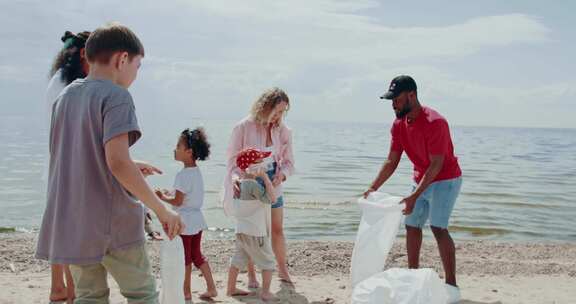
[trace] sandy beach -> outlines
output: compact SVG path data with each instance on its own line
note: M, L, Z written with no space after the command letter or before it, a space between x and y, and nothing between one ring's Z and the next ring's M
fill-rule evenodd
M576 303L576 244L557 243L543 244L513 243L501 243L486 241L457 241L458 277L464 304L513 303ZM351 291L349 279L349 264L353 246L353 242L319 241L289 241L288 264L296 283L294 287L273 281L273 291L278 298L277 303L348 303ZM49 266L46 262L34 259L35 234L23 233L0 233L0 303L47 303L49 283ZM214 303L261 303L256 297L232 298L225 296L225 284L228 262L233 250L232 241L212 241L204 241L204 253L210 261L217 283L220 295L214 299ZM421 267L432 267L442 275L442 270L434 242L427 240L422 249ZM406 267L405 247L400 239L395 245L390 255L387 267ZM197 297L204 289L203 280L195 270L193 282L193 303L206 303ZM159 242L149 242L149 252L157 276ZM111 279L112 293L112 303L124 303L115 283ZM241 276L239 286L245 286L245 276Z

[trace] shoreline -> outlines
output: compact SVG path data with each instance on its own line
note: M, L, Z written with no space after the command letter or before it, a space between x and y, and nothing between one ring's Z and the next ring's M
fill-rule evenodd
M572 303L576 297L576 290L572 291L576 285L576 243L521 243L482 241L456 241L457 259L457 274L463 297L462 303ZM275 282L272 290L283 297L281 303L348 303L351 291L349 279L349 265L354 242L342 241L288 241L287 247L288 267L296 282L296 290L289 290ZM36 233L0 233L0 287L0 303L22 303L20 289L30 293L27 303L40 303L47 297L49 280L49 263L34 258ZM203 244L203 251L218 282L219 295L218 300L224 303L238 303L238 299L224 297L224 286L229 259L234 249L233 240L205 240ZM443 277L443 273L435 242L424 240L421 252L421 267L432 267ZM398 240L389 254L386 268L395 267L406 267L406 256L403 240ZM149 254L155 275L159 278L159 242L147 241ZM198 304L197 296L205 285L195 269L193 276L194 301ZM120 299L117 288L111 292ZM245 281L245 275L241 275L240 280Z

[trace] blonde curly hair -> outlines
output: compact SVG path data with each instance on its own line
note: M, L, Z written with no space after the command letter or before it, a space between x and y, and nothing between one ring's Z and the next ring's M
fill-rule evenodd
M275 87L265 91L253 104L250 113L253 120L258 123L262 124L266 123L266 120L271 111L279 104L282 102L286 102L288 106L286 110L287 112L290 104L288 95L280 88Z

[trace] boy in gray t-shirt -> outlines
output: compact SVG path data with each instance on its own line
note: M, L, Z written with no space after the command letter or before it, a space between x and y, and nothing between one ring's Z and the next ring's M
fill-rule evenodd
M138 199L155 212L164 227L169 238L176 236L183 227L179 215L162 204L142 176L158 169L144 163L136 163L130 158L129 149L141 136L131 95L127 90L136 77L145 50L136 35L126 27L115 24L96 29L86 42L86 56L91 68L87 78L76 80L64 89L54 103L50 131L50 159L46 207L43 217L38 239L36 257L55 263L69 264L75 284L76 303L108 303L107 273L111 274L117 282L123 295L138 303L157 303L158 295L144 243L143 227L144 223L144 209Z
M231 262L228 278L228 296L248 295L250 293L236 288L236 280L240 269L245 269L250 259L262 270L262 290L260 296L265 301L274 298L270 291L270 285L273 272L275 268L275 259L272 250L270 235L271 209L271 203L275 201L274 188L268 176L264 167L260 166L263 159L269 156L271 152L263 152L253 149L247 149L240 152L237 156L237 164L240 169L246 172L245 176L240 182L240 197L234 200L234 216L236 220L236 250ZM254 179L259 177L264 183L264 187Z

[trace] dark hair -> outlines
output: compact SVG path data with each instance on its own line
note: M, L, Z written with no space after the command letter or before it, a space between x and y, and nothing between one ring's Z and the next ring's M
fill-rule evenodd
M135 33L125 26L117 23L111 23L95 30L90 36L86 44L86 55L88 62L96 62L104 64L108 63L113 55L118 52L127 52L129 56L130 60L135 56L139 55L144 56L144 47Z
M210 154L210 144L208 143L206 134L204 128L198 128L191 130L187 128L181 134L181 138L184 143L188 149L192 149L194 158L196 160L206 160Z
M77 79L86 77L86 73L84 72L82 59L80 54L82 49L84 49L87 40L91 32L86 31L75 34L67 30L61 38L61 41L65 44L59 52L54 60L49 74L51 78L59 70L61 70L61 81L68 84Z

